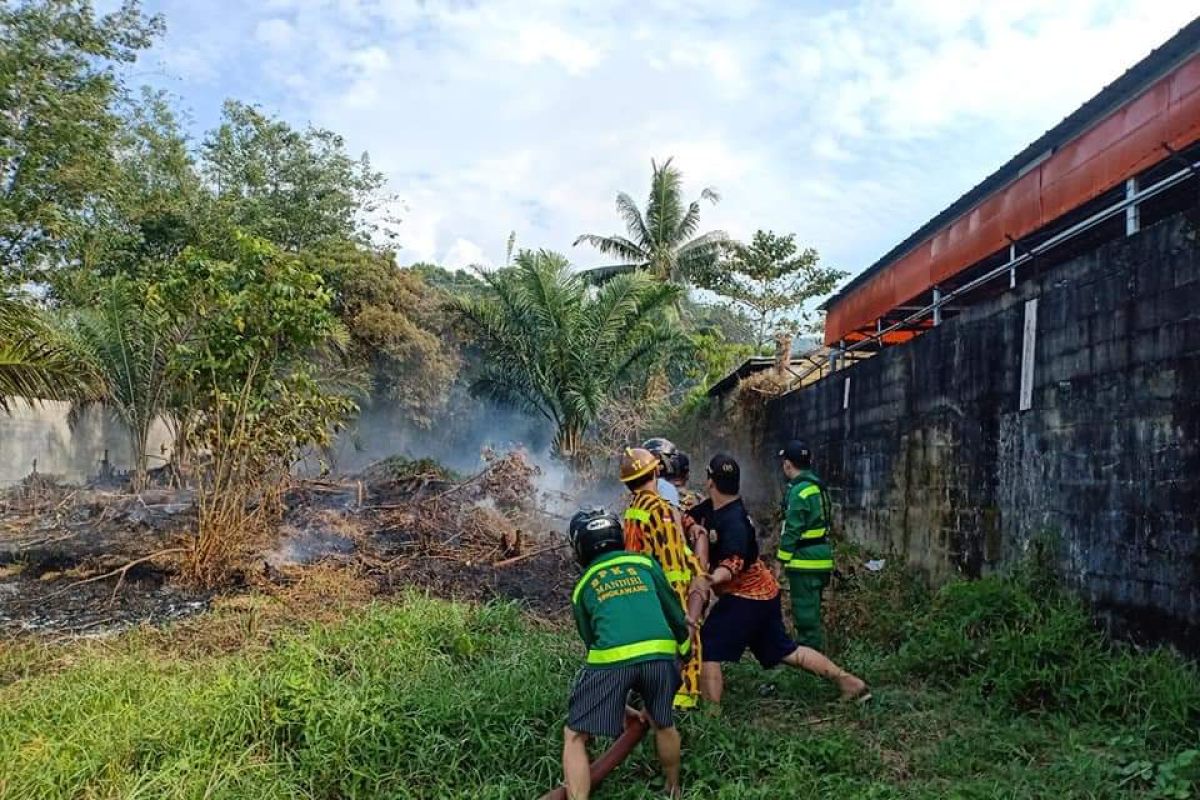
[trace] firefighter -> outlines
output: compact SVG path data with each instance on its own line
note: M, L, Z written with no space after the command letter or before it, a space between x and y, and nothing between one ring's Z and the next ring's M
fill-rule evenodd
M782 461L782 469L789 482L783 503L784 517L777 557L781 569L787 575L797 642L818 650L823 650L821 615L822 593L829 583L834 567L832 548L829 537L830 503L825 488L812 469L812 453L804 442L793 439L778 454Z
M658 459L644 448L626 448L620 462L620 478L632 495L624 517L625 549L652 556L662 568L682 607L687 610L689 622L698 625L707 597L708 587L702 568L695 556L686 546L678 512L657 492ZM700 697L699 679L700 663L697 643L683 667L682 684L675 697L675 707L683 709L695 707Z
M677 656L687 656L691 646L691 631L676 596L660 566L650 557L624 551L624 532L618 518L599 509L576 512L569 525L568 539L584 572L572 592L572 607L577 628L588 650L586 662L572 684L568 721L564 729L563 766L569 799L586 800L591 791L587 745L591 735L617 737L623 729L628 691L635 690L645 704L643 716L654 728L658 755L665 775L668 797L680 798L680 737L673 720L673 698L680 684Z
M660 472L656 484L658 493L672 505L676 512L676 522L684 533L685 546L695 555L702 569L703 573L707 573L708 563L707 555L709 546L707 540L693 537L690 532L691 526L686 514L687 510L702 499L686 487L690 463L688 456L677 449L671 441L661 437L655 437L646 441L642 446L658 459Z
M688 483L690 476L690 459L686 453L678 452L676 459L677 473L671 482L677 487L680 497L681 526L688 546L696 556L705 574L709 574L710 568L709 554L710 544L707 531L702 527L697 527L695 520L689 512L705 500L700 494L689 488Z
M703 500L700 495L689 487L690 471L690 457L680 450L676 455L675 462L676 473L669 479L679 492L681 511L686 512Z
M765 670L782 663L828 679L838 686L843 700L863 702L870 699L870 692L865 682L840 667L815 649L797 644L788 637L783 623L778 582L760 559L755 529L740 497L740 468L735 460L725 455L716 455L708 466L709 500L693 510L716 535L711 554L714 565L710 581L718 599L703 625L701 632L703 652L702 682L706 700L719 704L723 693L722 662L738 662L747 646Z
M678 471L678 459L679 453L675 445L668 439L661 437L654 437L642 443L642 448L650 452L659 461L659 475L657 481L658 493L677 509L681 508L681 497L674 481Z

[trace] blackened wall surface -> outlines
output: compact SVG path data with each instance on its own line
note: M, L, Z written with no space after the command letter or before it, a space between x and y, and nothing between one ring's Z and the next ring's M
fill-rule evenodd
M901 553L938 579L986 574L1020 559L1034 537L1048 535L1056 542L1060 571L1118 634L1149 641L1171 641L1190 652L1200 650L1200 232L1180 214L1128 238L1105 244L966 312L932 331L774 402L768 410L768 446L798 435L817 449L818 467L834 491L840 534L879 550ZM1031 409L1018 410L1027 301L1037 298Z

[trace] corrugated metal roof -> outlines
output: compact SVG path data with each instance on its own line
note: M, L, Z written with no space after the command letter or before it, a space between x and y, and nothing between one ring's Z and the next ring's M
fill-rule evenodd
M871 277L897 260L989 196L1023 174L1061 146L1073 139L1167 73L1200 48L1200 17L1198 17L1054 127L1048 131L993 173L859 274L821 305L822 310L831 307Z

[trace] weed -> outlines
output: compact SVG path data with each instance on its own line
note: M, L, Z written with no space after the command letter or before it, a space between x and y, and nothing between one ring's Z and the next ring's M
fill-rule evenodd
M512 605L466 606L411 595L396 605L360 607L301 629L271 620L271 605L253 604L261 623L247 627L240 604L165 632L138 632L107 644L85 643L66 649L18 641L0 659L8 683L0 686L0 798L493 798L535 797L559 779L558 758L568 685L581 657L573 632L533 625ZM748 661L729 669L724 715L690 714L682 719L688 797L753 799L821 795L856 798L1188 797L1196 781L1197 676L1195 668L1163 650L1142 655L1103 641L1079 607L1059 594L1035 596L1021 577L952 585L932 596L914 588L915 610L903 611L907 589L885 571L859 580L852 601L860 613L880 613L844 651L876 684L876 703L851 710L832 705L834 689L810 676L784 671L764 673ZM658 776L652 747L643 745L596 796L617 800L645 797Z

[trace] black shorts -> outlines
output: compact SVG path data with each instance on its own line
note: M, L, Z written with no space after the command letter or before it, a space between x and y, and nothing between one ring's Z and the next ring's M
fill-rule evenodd
M681 683L679 670L674 660L657 659L620 667L598 668L586 665L580 669L572 685L567 726L571 730L596 735L616 737L623 731L627 696L630 690L637 691L656 726L666 729L673 726L673 699Z
M720 598L704 623L701 632L703 660L715 662L738 662L748 646L763 668L771 669L796 650L797 644L787 635L783 621L779 595L769 600L753 600L726 594Z

